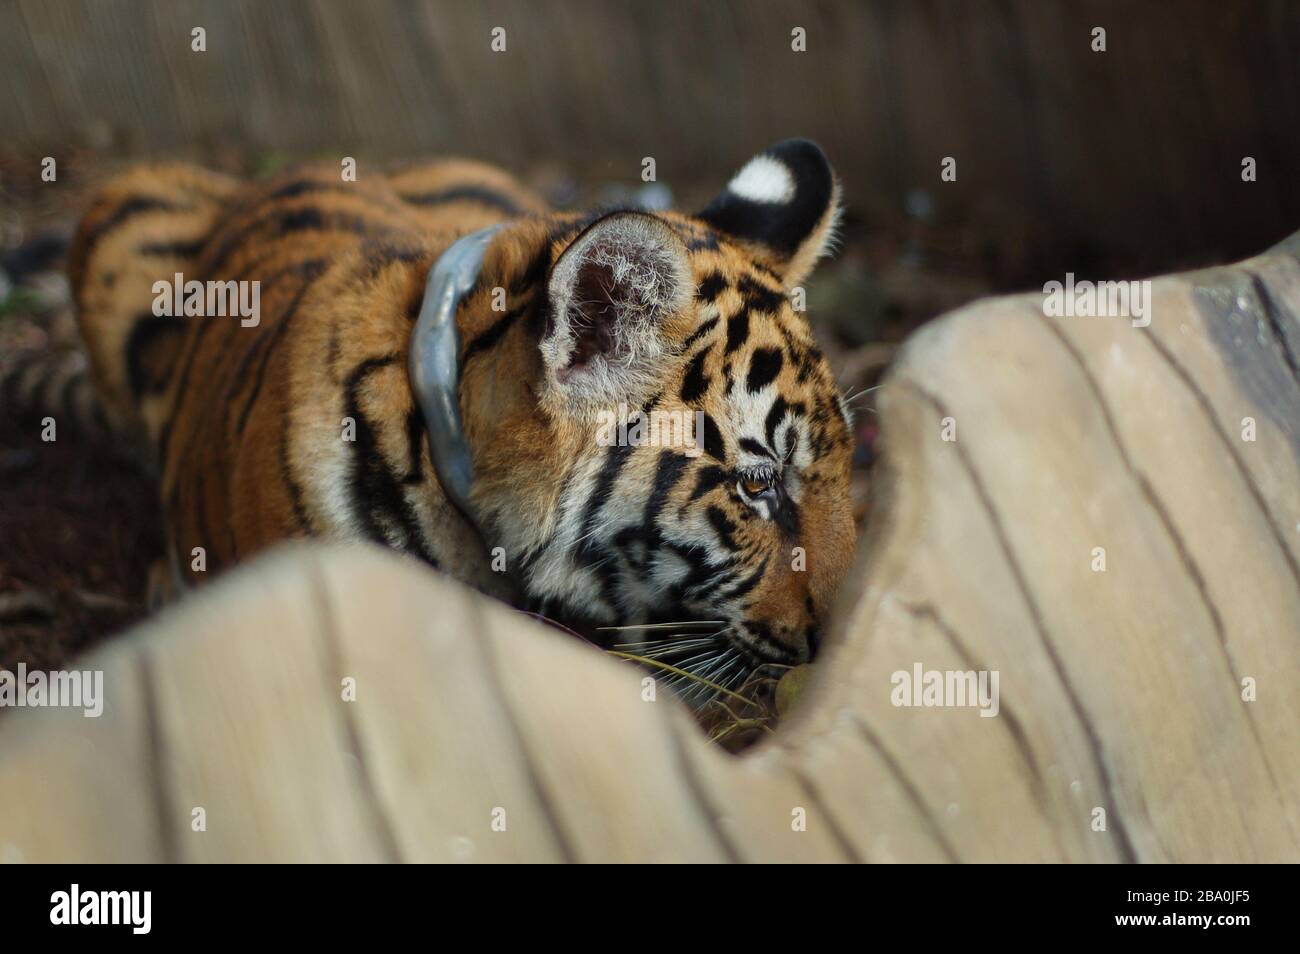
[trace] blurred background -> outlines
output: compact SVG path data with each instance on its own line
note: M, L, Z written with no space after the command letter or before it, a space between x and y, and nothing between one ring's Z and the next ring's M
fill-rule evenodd
M562 206L609 200L697 208L752 154L781 139L802 135L820 142L842 178L848 207L843 247L809 285L809 311L845 388L872 387L898 341L923 321L986 294L1040 287L1072 270L1079 278L1124 278L1221 262L1257 253L1299 228L1300 4L1294 0L859 0L416 2L412 0L0 0L0 349L76 348L59 253L94 183L132 160L181 157L248 175L266 174L302 158L355 156L361 172L387 163L436 154L465 154L511 168ZM51 664L141 615L145 569L157 551L158 518L148 477L104 448L44 444L0 411L0 663ZM861 402L859 464L864 486L875 437L869 397ZM640 181L644 157L656 159L657 182ZM45 156L57 159L57 181L40 179ZM955 159L955 182L940 177L945 157ZM1242 181L1246 158L1254 160L1254 181Z

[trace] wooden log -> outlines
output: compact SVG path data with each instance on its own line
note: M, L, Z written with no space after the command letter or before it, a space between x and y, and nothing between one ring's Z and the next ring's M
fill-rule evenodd
M33 860L746 861L1300 861L1300 470L1300 241L1238 265L1155 280L1147 328L1121 318L1048 318L1037 294L979 302L928 326L906 344L881 393L882 444L871 523L823 659L793 716L767 741L736 757L708 744L671 694L648 695L643 672L385 551L364 547L294 545L220 581L81 663L105 673L106 711L94 720L75 710L29 709L0 715L0 858ZM894 674L924 671L997 671L998 715L985 719L975 707L921 708L896 705Z

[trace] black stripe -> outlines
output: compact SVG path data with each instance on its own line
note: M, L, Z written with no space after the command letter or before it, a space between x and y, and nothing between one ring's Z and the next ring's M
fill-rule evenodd
M642 574L649 571L651 557L660 550L664 541L663 536L657 524L657 519L664 507L671 492L680 480L690 461L687 457L666 450L659 453L651 491L645 505L640 526L625 527L616 534L613 542L635 573Z
M766 436L769 447L775 447L775 430L790 408L783 396L778 396L772 405L766 418L765 425Z
M737 288L744 300L744 305L747 309L774 314L778 313L787 300L783 292L765 286L749 276L743 276L738 283Z
M708 251L716 251L719 246L718 236L710 230L700 229L695 235L691 237L687 243L687 248L689 252Z
M695 330L686 340L683 344L681 349L683 353L689 350L692 345L711 331L718 323L718 319L716 316L706 321Z
M327 183L321 180L299 179L280 186L270 193L267 199L272 202L284 199L295 198L305 194L343 187L342 181Z
M465 348L461 359L462 367L478 354L489 350L497 344L526 310L526 306L521 306L506 313L488 328L472 339Z
M160 368L158 359L160 355L154 348L165 341L172 341L172 347L178 347L183 341L187 328L183 317L159 316L146 312L137 316L133 324L124 349L130 389L134 397L138 400L147 394L156 394L165 390L175 365L173 361Z
M404 192L399 196L408 203L423 207L439 205L459 201L468 201L494 208L511 216L518 216L523 212L512 199L487 187L471 185L461 185L430 192L410 194Z
M706 515L711 525L717 534L723 546L733 552L739 549L733 535L737 529L736 525L726 514L723 510L715 505L710 505L706 511Z
M798 383L803 384L817 367L817 363L822 359L821 353L814 347L809 348L802 345L794 338L784 321L778 320L776 325L784 340L791 358L795 363L798 370Z
M281 419L279 431L280 435L278 460L281 479L287 488L294 516L299 528L312 531L313 524L306 510L301 489L293 476L288 455L288 442L291 426L290 409L286 403Z
M716 487L726 482L730 476L729 472L718 466L709 465L700 469L697 476L696 484L689 497L687 503L693 502Z
M202 320L189 337L179 376L177 394L161 430L158 443L160 462L165 466L168 449L174 428L188 395L186 388L193 365L202 348L202 340L207 331L215 322ZM313 279L323 271L324 264L322 260L311 260L283 269L268 277L262 284L262 293L266 292L285 276L292 273L310 274Z
M356 182L346 182L339 178L325 178L319 179L303 178L288 182L278 187L265 197L256 199L258 206L317 193L329 192L356 195L362 201L368 204L377 204L390 209L396 208L397 204L384 192L371 189L358 194L360 187Z
M775 380L783 365L783 356L781 350L774 348L759 348L753 352L746 381L746 386L749 392L756 393Z
M395 243L384 239L365 238L362 243L361 250L362 260L353 271L354 278L363 282L369 282L376 278L382 270L396 263L409 264L430 262L432 255L428 250Z
M153 211L175 211L185 207L166 200L144 196L134 196L121 204L102 222L83 233L83 261L89 262L95 247L108 233L138 215Z
M525 268L510 284L509 291L511 295L520 295L530 291L540 284L549 272L552 259L552 239L548 238L541 249L533 257Z
M391 211L405 210L405 206L397 195L385 189L366 188L355 182L347 182L335 176L324 178L303 178L291 179L265 195L253 194L243 206L244 211L267 208L275 204L307 196L318 196L326 193L354 198L364 207L377 207Z
M697 298L704 303L712 303L729 285L727 279L719 272L712 272L702 280L697 290Z
M607 548L596 541L594 532L601 508L609 498L616 479L635 448L631 445L616 445L607 449L605 461L587 502L582 521L581 543L573 556L574 562L592 572L601 588L602 599L612 608L617 610L619 606L618 594L613 582L615 570L609 557Z
M689 458L666 450L660 452L651 493L647 501L643 516L643 524L649 532L654 526L655 520L666 502L670 493L680 480L689 462Z
M673 585L669 592L669 603L674 606L680 604L684 598L696 598L706 594L712 599L717 588L732 580L736 559L734 555L725 557L722 562L715 564L704 562L709 556L709 550L696 546L685 547L666 540L663 547L674 553L691 569L686 578Z
M272 328L262 333L260 340L245 352L231 380L232 392L228 395L228 399L234 396L233 390L242 382L248 366L257 354L261 356L253 379L253 385L240 413L236 426L236 435L242 437L249 417L262 388L267 370L276 350L276 346L286 332L303 298L316 279L324 270L324 263L314 259L308 267L301 269L303 281L285 310L281 314Z
M251 237L262 232L269 232L274 237L281 238L301 231L341 231L363 236L378 237L395 232L392 228L380 222L368 220L360 215L333 211L324 212L312 205L302 208L280 211L256 218L224 237L202 264L209 275L219 273L233 254L245 247Z
M425 432L425 420L418 403L413 401L413 405L407 416L406 425L406 431L408 451L408 470L401 480L403 484L411 485L420 483L423 478L422 471L422 449Z
M725 444L721 433L716 423L710 415L705 414L704 421L704 451L721 463L726 464Z
M266 368L285 327L291 320L306 289L325 268L318 259L274 272L263 285L268 289L276 287L281 279L289 275L297 275L303 279L288 309L278 312L276 327L267 332L265 325L260 326L261 336L245 353L233 375L227 362L219 362L213 370L210 387L203 393L208 396L224 382L223 398L219 401L208 399L197 411L189 428L190 441L181 448L176 469L177 474L190 465L190 459L196 453L208 452L210 461L215 452L216 461L212 466L220 475L228 512L230 508L231 482L234 474L232 459L239 444L229 434L230 414L234 398L244 381L243 372L260 349L263 363L256 377L255 389L260 390ZM302 493L289 470L287 434L282 432L280 449L281 477L289 491L299 525L311 529L312 523L302 504ZM251 409L257 402L255 393L248 401L238 423L241 438ZM282 409L281 427L287 429L291 424L288 406ZM204 438L219 437L214 443L205 443ZM183 402L185 394L178 394L177 407ZM228 340L223 347L231 347Z
M372 373L398 363L398 354L368 358L355 367L345 380L345 415L355 422L355 439L352 443L352 464L349 482L349 493L353 507L367 537L382 544L393 546L385 530L385 524L390 524L399 531L396 547L414 553L435 567L438 563L426 548L415 517L401 487L400 479L389 469L379 446L371 423L360 408L360 389Z
M750 620L740 625L742 631L747 631L756 645L744 647L748 655L756 657L759 662L774 662L783 663L794 662L797 658L794 652L775 640L772 635L771 627L766 623Z
M748 312L742 311L728 319L727 345L724 353L729 355L742 346L748 338L749 332L749 317Z
M704 371L704 365L709 353L708 349L702 349L690 362L684 375L680 393L681 400L688 405L692 404L704 395L709 385L709 378Z
M187 241L151 242L141 245L137 250L138 254L155 257L170 257L188 259L196 258L201 252L207 240L206 236L196 240Z
M763 561L754 572L733 587L720 593L718 598L728 600L740 599L754 589L762 579L770 562L770 555L764 557Z
M359 363L348 375L344 385L349 389L354 390L373 372L396 363L399 356L394 353L368 358Z
M418 318L423 303L424 293L423 287L420 287L412 296L405 309L405 313L408 323L414 323Z
M608 500L615 482L624 465L629 460L634 447L630 444L611 446L606 453L606 459L589 498L583 519L581 536L589 541L602 505Z

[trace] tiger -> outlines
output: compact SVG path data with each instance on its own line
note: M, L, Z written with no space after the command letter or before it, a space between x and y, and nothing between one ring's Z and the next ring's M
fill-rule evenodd
M471 159L442 159L345 177L337 165L307 164L252 182L186 164L147 164L120 173L95 193L68 249L68 275L99 409L115 433L145 448L158 477L172 574L178 587L190 587L281 542L300 537L372 541L412 556L475 588L586 632L636 626L651 634L683 623L707 628L675 634L684 668L706 659L715 682L730 687L766 664L798 665L815 655L856 541L850 491L851 417L805 313L792 299L836 239L842 188L823 151L809 140L787 140L754 155L697 214L623 207L561 212L505 171ZM412 367L413 342L441 263L462 255L468 241L478 251L446 313L445 414L432 421ZM596 439L599 422L657 413L679 414L698 423L691 445ZM187 315L165 307L190 283L257 288L258 316ZM453 494L449 465L468 475Z

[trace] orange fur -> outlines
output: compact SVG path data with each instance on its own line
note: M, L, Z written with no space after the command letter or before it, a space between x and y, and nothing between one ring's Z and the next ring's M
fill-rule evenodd
M146 439L157 461L175 563L193 580L192 553L202 547L209 575L286 538L308 535L374 539L416 554L479 587L505 592L477 533L504 550L509 572L535 581L539 600L571 561L599 575L602 565L581 559L580 542L561 554L558 543L580 517L579 487L592 494L613 455L594 445L590 419L563 409L537 346L548 329L546 281L550 269L594 217L548 211L543 202L500 170L464 160L445 160L343 183L336 167L307 167L249 185L187 166L146 166L112 181L94 199L75 240L70 271L98 390L114 421ZM848 495L850 437L837 389L805 320L790 309L785 288L811 266L835 218L831 207L783 275L780 259L677 213L658 214L689 251L688 273L697 287L713 286L714 295L666 315L659 329L669 354L655 370L658 409L709 414L725 449L682 463L649 448L632 451L607 490L619 507L582 503L603 520L638 520L663 467L681 471L658 505L688 542L716 532L734 548L732 586L746 574L762 577L746 598L747 612L769 647L797 649L823 617L854 542ZM493 223L506 223L487 250L478 284L457 312L462 348L461 411L474 462L477 529L448 503L436 478L407 376L407 345L430 267L455 238ZM798 491L797 527L762 519L737 495L733 472L738 441L763 423L743 419L745 375L759 350L784 356L773 391L790 410L773 442L795 441L807 461L787 478ZM154 282L186 279L260 282L260 322L251 328L230 317L154 317ZM676 557L688 563L695 551L720 574L725 556L683 542ZM686 378L694 372L708 388L689 400ZM734 345L736 316L745 315L745 341ZM506 312L491 307L497 288L506 292ZM807 570L795 568L794 548L806 551ZM662 542L646 517L647 546Z

